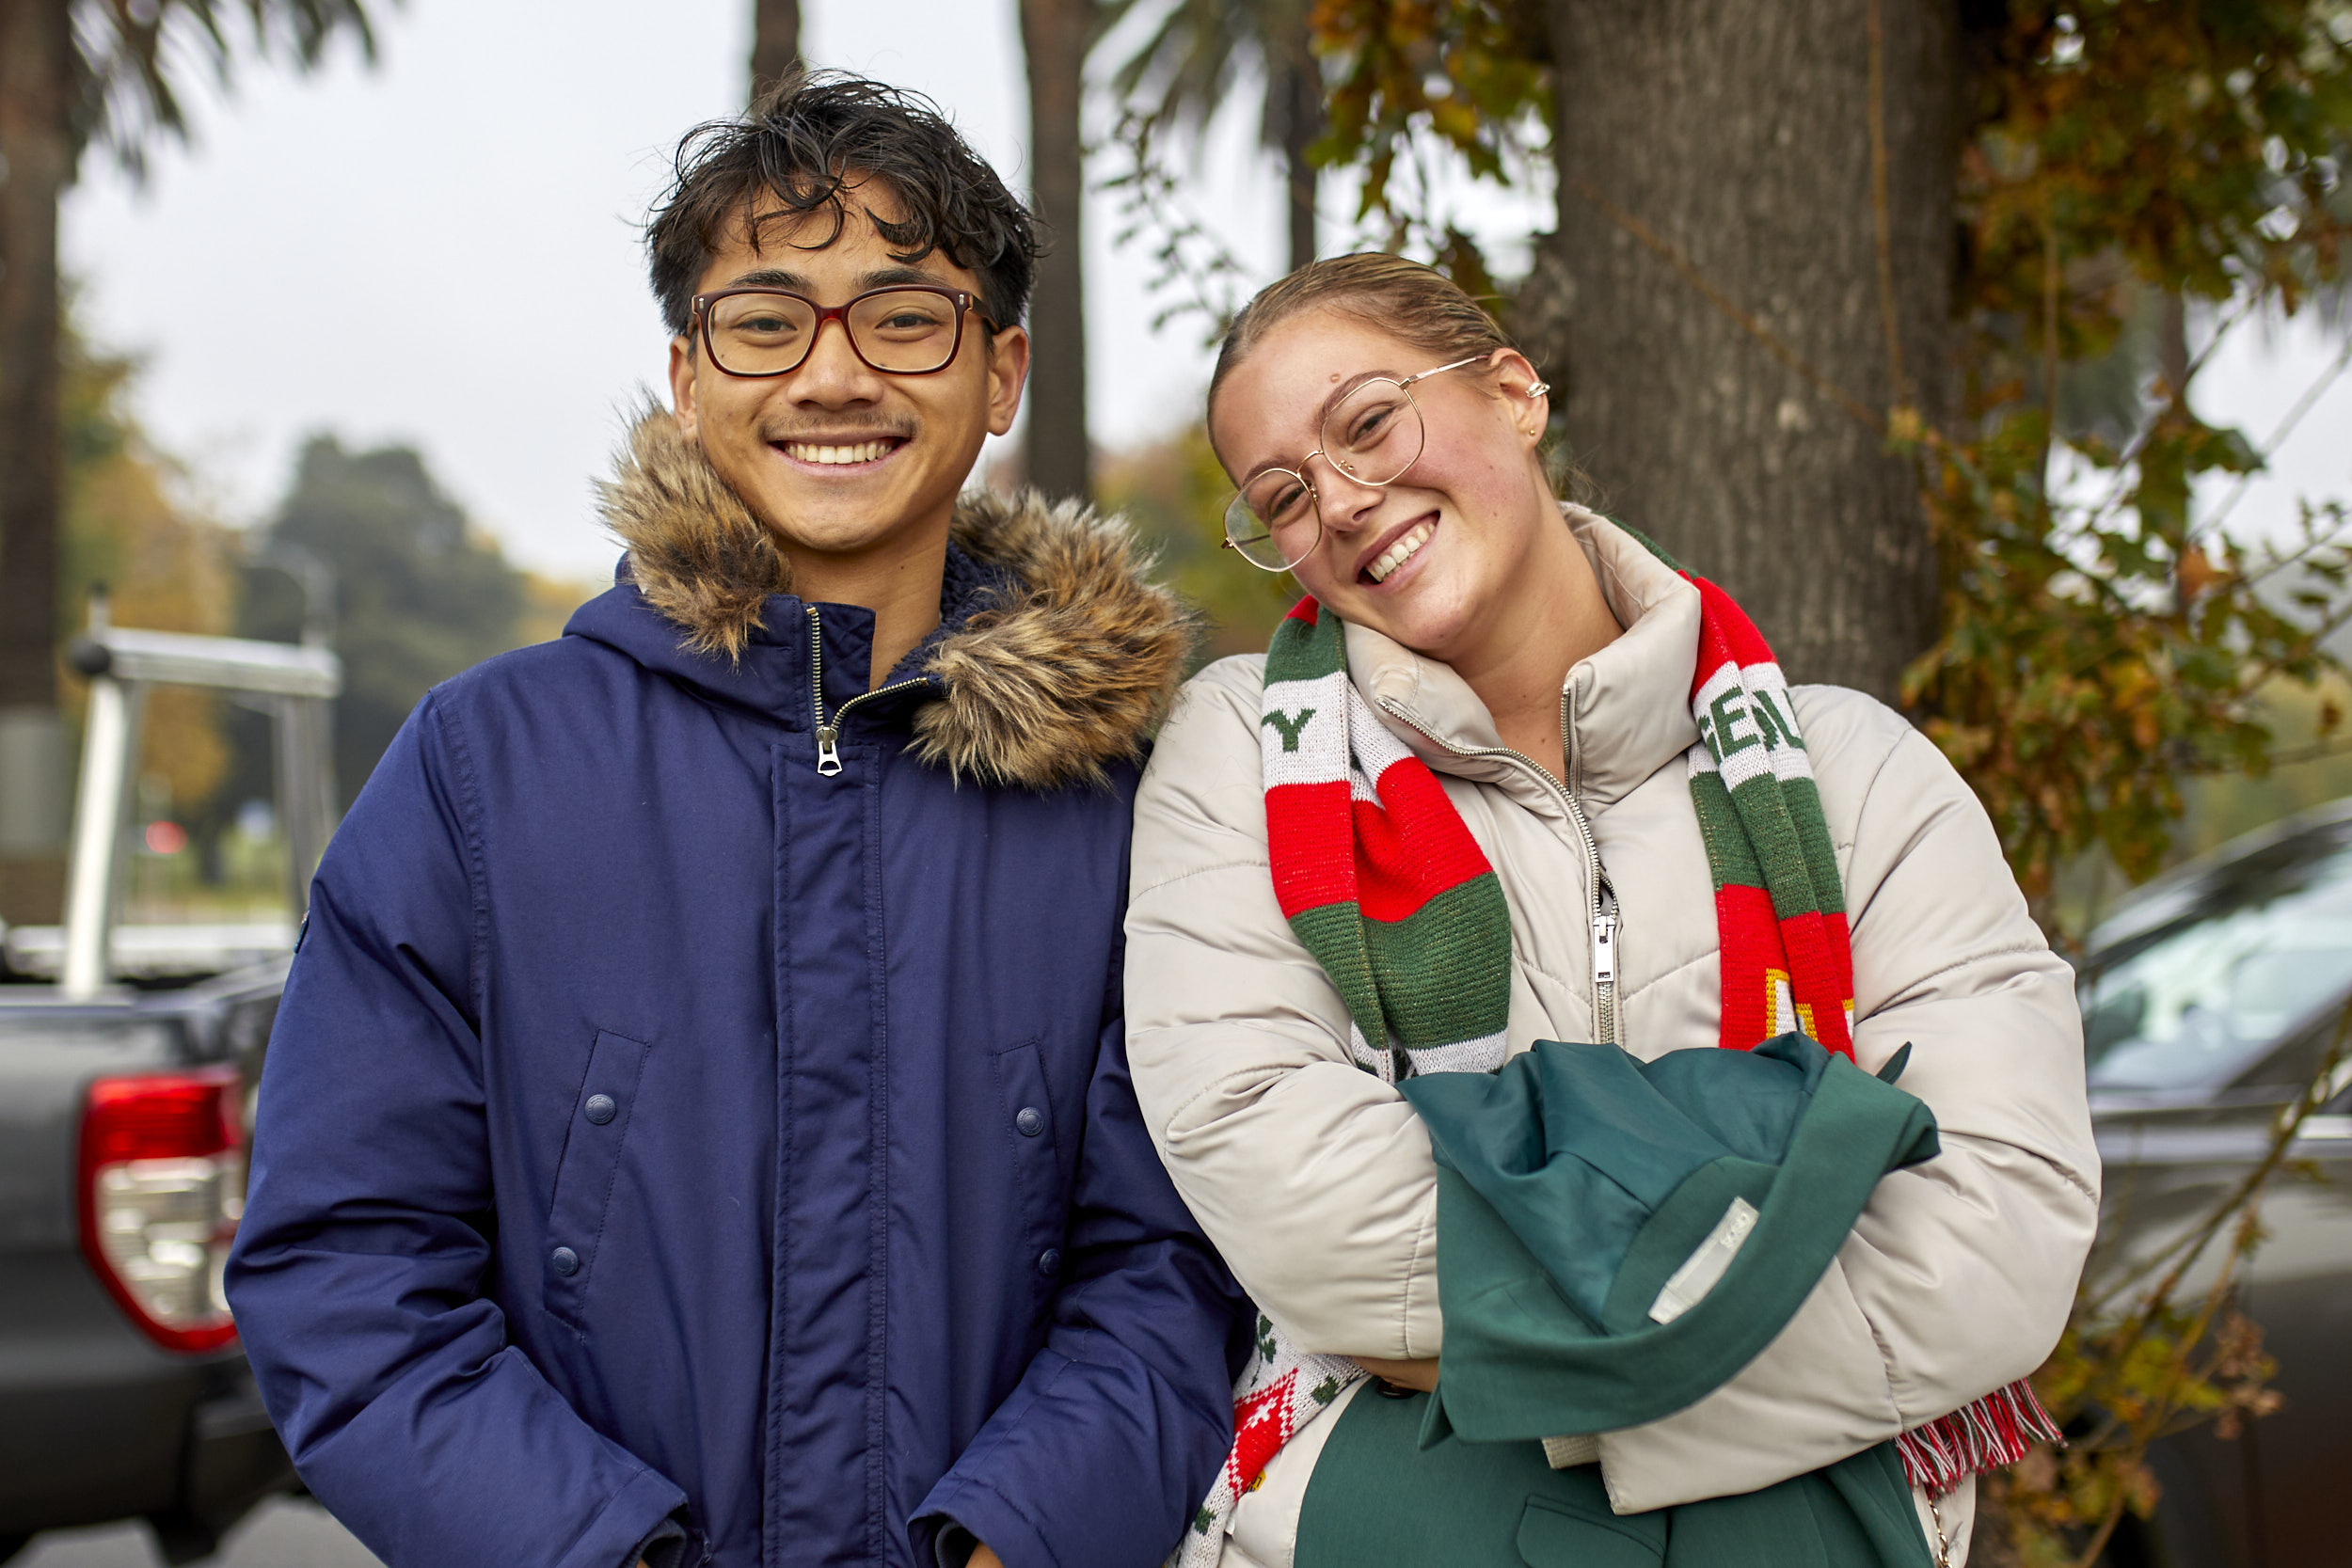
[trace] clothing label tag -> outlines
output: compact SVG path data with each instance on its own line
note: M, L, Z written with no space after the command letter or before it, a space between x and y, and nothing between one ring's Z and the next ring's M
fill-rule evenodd
M1671 1323L1705 1296L1722 1277L1757 1222L1759 1212L1743 1198L1735 1197L1709 1236L1670 1277L1648 1310L1648 1317L1661 1324Z

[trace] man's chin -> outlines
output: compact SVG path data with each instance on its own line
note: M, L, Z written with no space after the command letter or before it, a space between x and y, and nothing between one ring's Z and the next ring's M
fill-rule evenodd
M756 513L774 537L790 551L844 559L865 555L922 533L925 517L897 487L859 486L846 494L842 491L812 496L804 493L764 495L754 504Z

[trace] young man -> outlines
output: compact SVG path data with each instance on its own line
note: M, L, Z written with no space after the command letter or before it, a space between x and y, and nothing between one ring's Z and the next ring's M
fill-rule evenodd
M1133 759L1181 671L1186 626L1117 530L1071 508L959 494L986 436L1011 424L1027 362L1022 317L1036 255L1029 214L932 110L876 83L824 75L690 135L649 235L653 281L671 332L671 410L644 415L604 498L627 552L616 588L580 610L561 641L496 658L427 695L373 776L326 856L262 1079L250 1196L229 1289L271 1411L310 1488L392 1568L750 1568L860 1563L1147 1568L1170 1550L1229 1448L1232 1282L1177 1199L1137 1115L1124 1061L1119 966ZM526 279L488 315L485 342L517 364L566 323L535 308Z

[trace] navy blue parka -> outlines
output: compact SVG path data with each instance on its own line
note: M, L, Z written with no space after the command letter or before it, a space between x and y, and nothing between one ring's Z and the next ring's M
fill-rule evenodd
M865 702L871 613L760 591L758 527L662 420L641 426L607 510L630 549L621 584L578 611L562 640L498 657L432 691L379 764L326 855L261 1084L250 1198L230 1264L230 1293L269 1408L310 1488L392 1568L623 1568L636 1554L726 1568L923 1563L970 1532L1015 1568L1148 1568L1170 1549L1229 1449L1232 1283L1172 1191L1136 1108L1124 1062L1120 967L1133 748L1182 663L1182 615L1138 576L1118 531L1039 503L963 503L937 632Z

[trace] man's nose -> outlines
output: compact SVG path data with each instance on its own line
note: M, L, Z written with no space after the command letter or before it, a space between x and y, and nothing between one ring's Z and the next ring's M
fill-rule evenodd
M837 317L819 323L807 356L789 378L789 394L793 400L831 407L878 399L880 375L859 357L850 339L847 322Z

